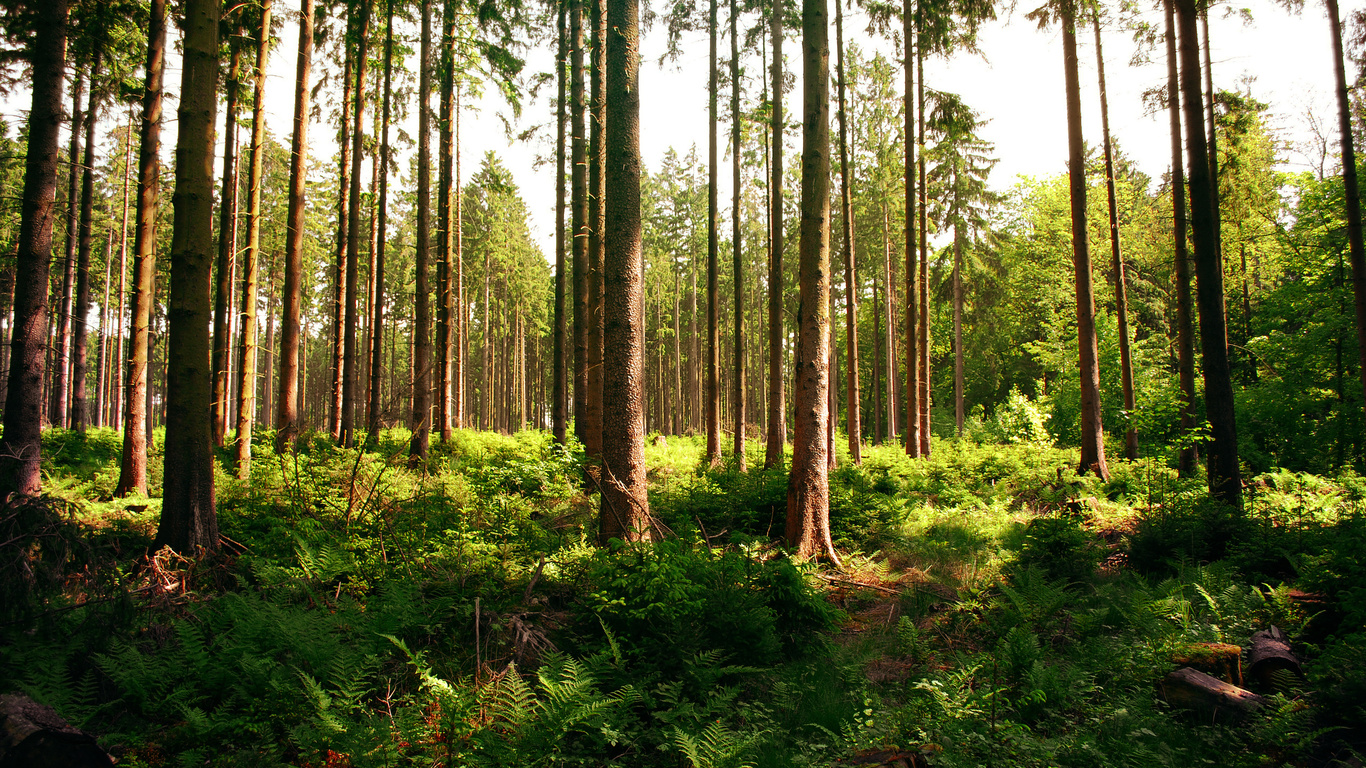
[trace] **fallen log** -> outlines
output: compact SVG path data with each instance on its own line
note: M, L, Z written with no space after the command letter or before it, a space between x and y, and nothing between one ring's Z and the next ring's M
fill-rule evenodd
M1171 660L1177 665L1194 668L1225 682L1238 686L1243 686L1241 663L1242 648L1236 645L1221 643L1194 643L1180 649Z
M1287 671L1302 679L1304 675L1299 659L1290 649L1289 639L1282 630L1272 625L1268 630L1258 631L1252 635L1247 656L1247 674L1249 679L1260 690L1272 690L1276 687L1274 678L1277 671Z
M94 737L69 725L51 707L38 704L23 695L7 694L0 696L0 768L110 768L113 764L109 757L97 744Z
M1168 674L1161 684L1162 692L1167 701L1174 706L1209 712L1216 716L1222 713L1231 713L1239 716L1254 713L1268 702L1265 698L1255 693L1215 678L1190 667L1185 667Z

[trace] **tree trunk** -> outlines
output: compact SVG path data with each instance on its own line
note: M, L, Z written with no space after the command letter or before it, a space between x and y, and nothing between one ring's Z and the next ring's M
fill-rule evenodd
M283 310L282 316L277 411L277 452L292 449L299 432L299 398L301 390L301 323L304 232L306 224L307 165L307 133L310 98L309 86L313 43L314 0L300 0L300 27L296 71L293 135L291 153L289 201L285 249Z
M13 333L10 348L9 385L6 394L3 435L0 439L0 494L35 496L40 492L41 466L42 386L48 337L48 285L58 174L59 133L62 121L63 76L66 63L68 0L53 0L35 5L31 60L32 93L19 234L16 251Z
M384 48L384 81L381 112L381 135L379 149L379 194L373 283L374 287L371 303L369 402L368 406L367 445L377 446L381 420L381 390L383 362L384 282L386 249L388 234L388 167L392 72L393 34L393 3L386 3L386 32Z
M1366 250L1363 245L1361 206L1351 122L1351 107L1346 82L1343 60L1342 37L1337 0L1326 0L1333 40L1335 87L1339 111L1339 124L1350 260L1355 301L1355 322L1358 344L1358 372L1366 396Z
M1100 29L1099 14L1095 12L1093 19L1097 56L1098 76L1105 162L1112 265L1119 339L1123 403L1130 422L1125 434L1125 457L1132 462L1138 459L1138 442L1137 431L1132 421L1136 414L1136 410L1128 318L1126 272L1120 246L1112 144L1108 119L1108 105Z
M357 373L358 355L357 344L361 187L361 162L363 154L363 124L366 95L365 82L368 59L368 40L372 0L361 0L356 57L352 135L352 159L348 208L348 230L346 260L346 289L342 385L343 393L339 443L347 448L354 447L356 418L355 413L358 390Z
M919 398L920 456L927 458L931 455L931 413L932 401L930 384L931 378L929 294L928 209L928 189L926 179L926 160L923 150L918 158L919 236L920 253L919 266L919 367ZM916 53L917 73L917 112L919 144L922 148L926 145L925 132L925 118L924 47L920 44L918 33Z
M453 217L451 206L453 192L455 7L451 0L446 0L443 7L440 72L441 76L440 111L438 206L437 322L436 343L436 427L443 441L451 440L451 352L454 341L451 293L452 289Z
M771 249L768 282L768 348L768 408L766 438L765 469L781 466L784 458L786 434L783 358L783 276L782 259L784 246L783 233L783 90L784 83L782 43L784 0L772 0L770 12L770 33L772 41L772 103L771 126L772 162L770 174L769 238Z
M258 33L256 63L254 74L254 100L248 192L248 237L244 263L238 377L236 437L237 477L242 480L248 479L250 473L252 429L255 417L258 344L257 334L261 252L261 189L263 182L263 159L265 136L264 92L269 47L272 0L261 0L261 23Z
M883 347L880 341L882 333L881 300L882 293L876 269L873 273L872 301L873 305L873 343L871 344L873 356L872 367L872 393L873 397L871 417L871 428L873 443L876 447L883 442L883 391L881 377L885 369L882 362ZM918 424L918 418L912 418L914 422Z
M341 125L338 146L339 166L338 170L337 235L335 246L335 289L333 311L333 329L331 349L331 381L329 411L329 431L335 442L341 440L343 362L345 354L344 331L346 300L348 294L346 256L349 239L348 192L352 170L351 113L354 95L357 90L353 76L355 57L349 54L349 42L343 44L344 56ZM357 17L348 13L347 40L354 36ZM353 161L359 164L359 157Z
M588 195L587 336L588 349L587 448L589 455L595 457L601 454L603 422L603 367L604 351L603 276L605 209L605 97L603 85L605 63L603 42L607 34L601 0L589 0L591 9L592 41L593 52L590 62L590 115L588 145Z
M69 388L69 369L72 346L72 330L80 204L79 199L80 139L88 109L82 109L81 104L85 95L86 81L84 72L77 68L72 111L68 174L68 187L66 221L66 254L61 301L59 309L56 355L52 380L49 422L56 427L65 427L68 422Z
M1197 304L1199 315L1207 416L1211 429L1207 460L1207 471L1210 494L1215 499L1241 509L1241 476L1238 462L1237 437L1232 385L1228 359L1222 270L1218 250L1217 224L1213 216L1215 201L1204 132L1200 128L1202 121L1199 56L1196 44L1196 12L1194 0L1175 0L1177 19L1180 29L1181 79L1187 130L1187 157L1189 168L1191 207L1191 227L1197 278Z
M430 155L431 111L431 0L421 0L421 33L419 75L419 103L415 278L415 309L416 319L413 348L413 404L411 424L412 436L409 449L410 466L427 457L430 439L432 370L430 288L429 282L430 258L430 211L431 159Z
M842 29L842 3L836 2L835 24L836 34L836 77L838 89L838 110L841 186L841 208L843 239L842 245L845 285L846 353L846 425L850 458L856 464L861 464L861 439L857 310L857 287L853 248L853 212L849 177L847 116L846 109L846 80L844 66L844 49Z
M584 123L585 98L584 87L584 40L582 0L569 0L571 174L571 220L573 260L573 329L575 353L574 364L574 429L576 436L592 456L594 449L588 445L589 433L591 389L589 379L589 303L588 290L589 274L587 228L587 206L588 184L586 171L587 153Z
M71 324L71 405L69 415L69 427L84 435L88 421L87 403L88 334L87 323L90 306L90 261L93 242L94 176L94 139L99 117L99 101L94 86L95 80L99 77L102 63L102 43L97 38L90 68L91 90L84 128L85 136L81 206L78 240L78 255L75 296Z
M127 227L128 199L131 186L132 143L132 111L130 106L125 153L125 177L123 209L121 229L120 264L117 319L117 332L110 371L109 396L110 424L116 430L122 427L122 410L123 398L120 386L124 379L123 367L124 355L125 316L127 289Z
M165 473L162 514L155 547L167 546L188 556L197 548L216 551L219 542L215 509L213 459L210 429L210 295L214 246L211 229L203 224L212 217L213 185L212 179L219 45L219 3L214 0L186 0L184 7L183 75L178 121L170 296L168 301L169 337L167 348Z
M707 361L706 444L705 463L716 466L720 459L719 435L720 429L719 332L718 255L719 245L718 224L718 119L717 0L709 0L709 71L708 218L707 295L707 330L708 336Z
M1081 396L1081 451L1079 473L1094 471L1099 478L1108 479L1108 467L1105 459L1099 385L1099 368L1095 327L1095 311L1086 214L1086 185L1074 16L1070 7L1063 11L1062 26L1066 88L1069 150L1069 172L1073 250Z
M605 52L606 134L612 137L605 167L606 185L612 192L605 202L603 439L601 484L603 504L599 536L601 541L619 538L631 541L651 538L653 525L649 510L644 452L643 361L644 346L642 225L640 212L639 0L607 0L607 26L614 33L607 35Z
M903 0L902 13L903 26L904 84L903 134L905 149L904 189L905 193L905 233L906 270L905 281L906 309L906 343L907 411L906 451L913 459L922 456L920 408L920 350L918 333L919 307L917 300L917 218L917 175L915 131L916 121L913 62L913 41L917 40L915 29L917 22L911 0Z
M883 210L884 242L883 278L884 302L887 318L884 335L878 341L886 346L883 357L886 367L885 377L886 391L885 397L887 418L886 433L889 439L895 441L897 436L896 367L894 340L895 318L892 261L892 249L890 235L890 223L884 206Z
M232 344L231 321L232 303L237 247L236 199L237 189L237 119L241 66L241 47L230 39L231 56L226 87L227 94L225 122L223 171L219 219L219 243L214 313L213 352L212 435L215 446L222 447L225 443L229 409L229 360Z
M1174 264L1177 304L1177 337L1179 384L1182 395L1180 421L1183 438L1178 461L1179 472L1184 476L1194 472L1197 459L1197 447L1189 438L1196 425L1194 379L1194 347L1192 321L1190 260L1187 245L1186 181L1182 157L1181 106L1173 0L1165 0L1164 5L1166 28L1168 113L1171 136Z
M565 309L566 269L565 217L566 201L564 178L565 174L566 84L566 59L568 42L566 24L567 9L565 2L560 2L558 11L556 72L558 93L556 108L556 210L555 280L553 340L552 429L556 443L567 445L567 368L566 364L567 342Z
M742 472L746 470L745 451L745 434L746 412L745 405L744 310L744 292L745 280L743 272L741 229L741 125L738 21L739 9L736 0L730 0L731 73L732 89L731 105L732 117L732 183L733 187L732 230L734 312L734 407L735 419L734 452L737 469Z
M447 312L452 320L451 382L452 396L449 427L443 427L443 439L449 439L449 428L464 428L465 398L465 368L463 339L467 313L464 295L463 244L463 190L462 186L460 128L462 83L457 83L454 106L454 209L453 222L454 254L452 262L454 266L453 286L447 299Z
M801 215L799 257L799 288L797 360L794 369L794 451L787 492L786 540L799 560L825 556L838 565L840 561L831 541L829 523L829 493L826 436L829 340L829 181L828 70L827 13L825 0L804 0L802 8L803 34L803 130Z
M962 239L958 218L960 214L958 195L958 179L955 177L954 234L953 244L954 250L954 258L952 278L953 304L954 370L954 391L956 435L961 438L963 434L965 419L964 388L964 359L962 325L963 303L964 295L962 279Z

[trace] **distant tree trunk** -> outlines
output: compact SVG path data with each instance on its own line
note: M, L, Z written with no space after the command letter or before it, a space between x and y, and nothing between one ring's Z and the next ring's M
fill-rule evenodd
M377 234L374 264L374 288L371 304L369 401L368 406L367 445L376 446L381 425L381 391L383 359L384 282L388 216L388 170L390 109L391 105L393 34L393 7L390 1L386 6L386 31L384 49L384 85L382 90L381 133L379 148L379 195L377 219Z
M210 295L214 246L211 228L204 225L212 217L214 128L216 120L220 5L216 0L186 0L184 7L183 78L180 92L171 263L167 365L165 464L163 505L155 547L167 546L186 555L198 548L217 550L219 541L215 507L213 461L210 428Z
M68 427L84 435L89 418L87 411L88 335L87 320L90 308L90 261L93 244L94 174L94 139L99 117L99 99L94 87L95 80L101 75L102 55L102 42L96 39L90 68L91 90L85 125L85 140L80 220L78 239L78 255L75 296L72 319L71 386L71 403Z
M263 168L265 133L264 92L269 47L272 0L261 0L261 25L258 31L256 65L254 73L254 101L248 193L248 239L243 268L243 284L241 318L241 344L239 349L236 451L237 477L245 481L250 476L252 430L255 416L258 354L257 321L261 263L261 189L263 182Z
M556 69L558 93L556 105L556 249L553 342L552 429L556 443L567 445L567 368L566 364L567 342L565 309L566 269L565 216L566 209L565 170L566 150L565 133L567 118L566 103L566 75L568 36L566 25L567 7L562 0L558 5L557 48Z
M576 436L592 456L593 446L588 447L591 391L589 377L589 304L588 289L589 275L587 229L587 203L588 187L586 171L587 153L584 123L585 98L584 87L584 40L582 0L569 0L570 48L571 217L573 260L573 329L575 353L574 366L574 427Z
M786 434L783 358L783 267L783 89L784 84L782 42L784 0L772 0L770 12L770 32L772 43L772 101L771 128L772 162L769 181L770 189L769 223L771 248L768 282L768 332L768 408L766 438L765 469L781 466L784 458Z
M86 81L84 72L77 68L72 100L71 136L68 157L68 192L67 196L65 257L61 301L58 311L57 347L51 389L51 403L48 416L50 424L64 428L68 422L69 384L69 366L71 357L73 308L75 289L79 219L80 139L87 110L80 107L85 94Z
M1207 151L1211 188L1211 200L1216 250L1221 271L1224 261L1222 246L1222 232L1219 179L1219 166L1215 109L1215 95L1212 79L1212 64L1210 52L1210 39L1207 7L1203 7L1198 10L1203 36L1203 70L1205 86L1205 127L1208 139Z
M905 291L906 299L906 339L907 412L906 453L915 459L921 456L920 387L920 349L918 341L919 312L917 299L917 244L916 239L917 177L915 149L915 114L913 41L917 40L915 28L916 18L911 0L903 0L902 8L904 59L903 65L904 95L903 123L904 153L905 224L904 228L906 260Z
M964 392L964 361L962 323L964 293L962 279L962 236L958 221L960 213L958 190L958 180L955 173L954 184L954 258L952 278L953 300L954 372L954 391L956 435L961 438L963 434L965 421Z
M1351 122L1351 106L1347 88L1344 66L1338 0L1326 0L1332 35L1334 57L1335 87L1339 110L1339 124L1350 260L1355 301L1355 320L1358 342L1358 373L1366 396L1366 251L1363 247L1361 204Z
M588 147L588 221L587 305L588 381L586 447L590 456L596 457L601 454L603 425L604 295L603 274L605 210L605 95L603 87L605 72L604 41L607 31L601 0L588 0L591 10L592 38L591 42L593 51L590 63L590 107Z
M1222 269L1218 251L1217 223L1214 219L1215 196L1204 134L1200 128L1202 121L1199 56L1196 44L1196 11L1194 0L1176 0L1176 15L1180 30L1181 75L1187 131L1187 158L1189 166L1191 205L1191 229L1194 248L1207 417L1212 430L1207 459L1209 491L1214 499L1241 509L1241 477L1238 459L1236 422L1228 357Z
M313 43L314 0L300 0L300 27L297 59L293 137L291 153L289 201L285 248L283 311L281 325L281 348L277 405L277 452L293 448L299 432L299 398L301 390L301 322L304 231L306 224L307 164L307 133L310 98L309 86Z
M116 430L122 427L122 410L123 398L120 386L124 379L123 366L124 356L125 314L127 290L127 220L132 158L132 111L130 107L125 150L125 176L121 230L119 287L118 291L117 332L110 369L109 396L110 425Z
M882 376L885 369L882 360L883 347L880 341L883 330L881 311L882 303L881 299L882 293L876 270L873 270L872 300L873 304L873 343L871 344L873 356L872 365L872 410L870 416L873 445L880 445L883 441L883 399ZM913 419L917 424L919 419Z
M446 297L448 315L451 319L451 400L449 426L443 427L443 440L448 440L450 428L464 428L465 398L465 369L463 337L467 311L464 296L463 245L463 189L462 184L460 130L462 83L457 83L454 106L454 175L453 194L454 198L453 233L454 253L452 261L454 271L452 288Z
M827 13L825 0L804 0L802 9L803 31L803 129L801 222L800 229L798 333L794 402L794 451L787 492L786 540L800 560L824 555L838 565L840 561L831 541L829 522L829 494L826 435L829 340L829 183L828 68Z
M30 68L32 84L19 238L17 242L13 326L10 350L9 383L6 394L3 435L0 439L0 495L36 496L40 492L41 470L42 386L48 337L48 285L58 174L59 133L63 117L62 103L64 71L66 64L68 0L50 0L34 6Z
M733 192L732 215L733 284L734 302L734 406L735 418L734 453L737 469L742 472L746 470L745 451L745 424L746 420L745 397L744 297L745 278L743 272L741 218L741 130L738 20L739 10L736 0L730 0L731 75L732 87L731 107L732 115L732 186Z
M236 216L237 208L237 120L241 65L241 48L235 41L229 40L231 54L227 83L222 190L219 215L219 242L214 312L213 351L212 434L215 447L222 447L225 443L229 409L229 361L232 345L231 318L236 256L237 230Z
M452 267L454 218L451 208L452 196L459 191L453 189L454 134L454 82L455 6L451 0L446 0L443 9L440 72L441 76L438 205L438 276L436 403L436 426L444 442L452 438L451 395L451 355L454 339L451 295L454 271Z
M841 186L841 209L843 237L842 252L844 262L847 366L846 425L850 458L856 464L861 464L861 441L859 363L857 315L857 300L858 292L853 250L853 212L849 178L847 117L846 108L846 80L844 66L844 48L842 30L842 3L837 0L835 17L836 41L836 77L838 88L838 110Z
M353 75L355 56L344 55L340 134L338 144L339 165L338 169L337 238L335 245L335 289L333 311L333 331L331 349L331 380L329 410L329 431L334 440L340 443L341 435L343 364L345 353L345 330L346 298L348 294L347 251L349 239L349 190L352 168L351 112L357 87ZM354 36L357 17L348 13L347 41ZM342 45L349 53L349 42ZM359 156L353 161L359 165Z
M919 367L919 396L920 456L927 458L931 456L931 413L932 401L931 386L929 290L928 211L928 188L926 180L926 161L923 151L918 158L919 236L920 253L919 266ZM917 74L917 112L919 144L922 148L926 145L925 130L925 103L924 48L920 43L918 34L916 52Z
M606 134L613 138L607 148L606 187L612 191L605 204L604 310L604 369L602 483L603 510L599 535L603 542L615 537L631 541L652 538L644 454L643 369L644 338L642 225L640 212L639 29L639 0L607 0L607 26L613 33L607 36L605 56Z
M707 360L706 444L705 463L714 466L720 462L719 432L720 424L718 253L719 248L718 219L718 58L717 50L718 22L717 0L709 0L709 70L708 219L707 296L707 321L708 337Z
M357 39L352 136L352 160L348 209L348 231L346 261L346 293L344 331L342 412L339 443L348 448L353 447L355 442L355 411L358 394L357 372L358 358L357 342L361 188L361 164L363 153L363 125L365 98L365 81L368 58L368 41L372 0L361 0L360 19L358 23L359 35Z
M890 224L885 206L883 210L884 242L883 277L884 301L887 317L884 334L878 341L886 346L883 358L886 368L885 382L886 386L886 395L887 437L894 442L897 436L896 363L894 340L895 317L892 260L892 249L890 235Z
M430 442L432 370L430 288L429 281L430 259L430 212L431 160L430 152L431 114L430 106L432 81L431 66L431 0L421 0L421 33L419 74L417 199L416 226L415 306L416 321L413 349L413 406L411 426L413 432L409 447L410 465L414 465L427 456Z
M1104 450L1099 384L1099 368L1095 327L1095 310L1086 216L1086 187L1084 145L1081 125L1080 92L1073 9L1069 6L1064 9L1062 23L1068 124L1070 193L1081 396L1081 452L1079 474L1094 471L1098 477L1108 480L1109 475Z
M1186 181L1182 157L1181 104L1173 0L1164 0L1164 10L1166 23L1167 87L1172 160L1173 238L1177 304L1177 334L1179 385L1182 395L1180 422L1185 441L1196 426L1194 376L1194 348L1192 320L1190 260L1187 245ZM1188 475L1194 471L1197 459L1197 449L1194 443L1182 444L1177 467L1182 475Z
M147 493L147 404L151 314L155 291L156 213L159 194L161 106L164 67L167 0L152 0L150 6L146 76L140 132L138 194L135 222L135 235L132 296L130 310L131 332L124 404L124 436L120 475L115 495L126 496L134 492Z
M1096 12L1093 19L1097 56L1098 75L1105 161L1112 264L1119 338L1123 402L1126 413L1131 421L1125 435L1125 456L1129 461L1138 460L1138 440L1136 427L1132 423L1136 410L1128 318L1127 295L1125 267L1120 248L1112 143L1109 129L1108 108L1099 16Z

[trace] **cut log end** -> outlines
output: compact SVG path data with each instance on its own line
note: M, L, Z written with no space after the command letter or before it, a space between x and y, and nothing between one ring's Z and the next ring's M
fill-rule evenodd
M1291 650L1288 637L1277 627L1273 626L1268 629L1254 633L1251 639L1247 659L1247 674L1250 682L1261 690L1271 690L1275 688L1275 676L1278 671L1289 672L1302 679L1304 675L1299 659Z
M50 707L38 704L25 696L8 694L0 696L0 768L108 768L113 765L109 757L97 744L92 736L69 725Z

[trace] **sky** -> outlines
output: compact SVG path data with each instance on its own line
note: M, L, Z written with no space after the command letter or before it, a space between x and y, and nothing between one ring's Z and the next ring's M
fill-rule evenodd
M993 188L1007 190L1022 176L1046 176L1065 172L1067 155L1061 36L1056 28L1042 31L1024 17L1026 6L985 25L978 36L981 53L926 60L926 86L957 93L987 121L979 134L994 145L999 162L990 178ZM1296 150L1310 142L1308 114L1313 113L1336 142L1329 25L1322 7L1312 3L1299 15L1291 15L1270 0L1246 0L1252 23L1219 4L1210 18L1215 88L1250 89L1254 97L1271 105L1271 125L1291 147L1282 156L1289 170L1307 169L1306 155ZM658 24L644 34L641 78L641 148L646 170L657 170L670 147L685 154L694 144L704 158L707 138L707 38L701 32L684 36L679 59L659 65L666 37ZM539 162L553 157L552 132L543 129L532 142L509 139L503 120L512 120L509 108L491 88L462 117L462 148L466 178L474 172L485 151L493 150L512 173L528 206L532 236L547 256L553 258L555 188L553 163ZM1151 64L1130 65L1137 49L1130 33L1114 25L1103 32L1111 131L1116 141L1142 172L1157 179L1171 164L1167 115L1145 115L1142 92L1166 82L1165 53L1153 52ZM291 132L297 35L295 3L277 0L276 12L285 22L267 69L266 114L268 129L283 141ZM1090 143L1099 143L1101 134L1093 36L1087 29L1078 34L1084 134ZM845 41L892 56L890 41L869 33L860 14L846 12ZM513 132L552 119L549 87L536 98L525 100ZM310 127L310 153L319 158L334 154L333 129L315 122ZM728 227L730 191L729 155L723 126L720 189L723 228ZM0 102L0 110L11 123L24 118L29 94L16 91ZM526 51L525 76L552 69L552 52L544 46ZM757 97L761 67L756 54L743 58L746 99ZM786 97L791 129L789 145L799 145L799 89ZM785 43L788 72L800 69L800 35L789 30ZM181 75L177 54L168 57L167 91L178 92ZM168 159L175 137L173 122L162 131ZM1160 10L1145 12L1145 21L1162 28ZM1342 5L1344 19L1364 4L1360 0ZM403 127L414 136L416 119L410 116ZM408 169L408 159L399 157L395 168ZM723 59L729 51L729 41L720 44ZM166 114L174 120L174 104L167 104Z

